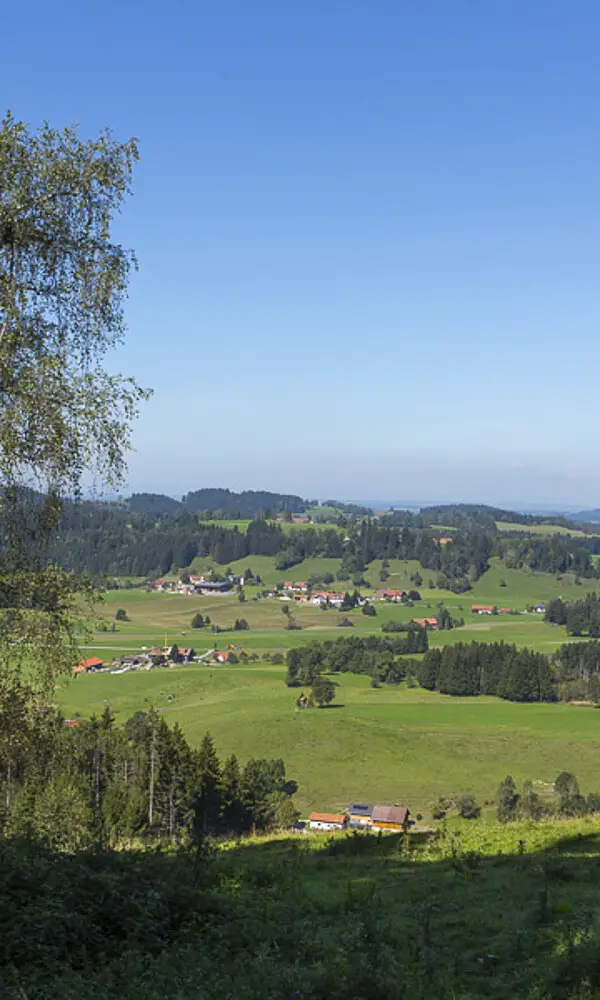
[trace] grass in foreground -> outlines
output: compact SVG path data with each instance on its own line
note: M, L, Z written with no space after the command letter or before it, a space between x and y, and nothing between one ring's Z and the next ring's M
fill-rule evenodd
M489 829L478 823L463 826L424 846L396 835L357 837L273 837L220 846L215 853L99 853L59 858L32 846L3 844L0 854L4 899L0 988L9 1000L33 996L55 1000L99 995L109 1000L197 1000L256 1000L292 998L303 1000L465 1000L481 997L509 1000L594 1000L600 996L600 937L596 917L600 903L597 875L600 858L600 827L595 820Z

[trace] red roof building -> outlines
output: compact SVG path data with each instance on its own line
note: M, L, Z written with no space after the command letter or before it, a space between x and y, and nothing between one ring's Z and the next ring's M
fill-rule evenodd
M94 669L97 669L103 666L103 661L96 657L86 659L82 660L77 664L73 666L72 670L76 673L87 672Z

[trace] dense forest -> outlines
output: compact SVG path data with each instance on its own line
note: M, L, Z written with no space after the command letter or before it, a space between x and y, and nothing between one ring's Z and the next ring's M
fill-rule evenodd
M588 635L592 638L600 638L600 601L594 592L579 600L569 602L556 598L550 601L545 611L545 620L556 625L565 626L568 634L576 636Z
M343 533L338 526L285 526L260 514L242 531L181 507L174 513L160 513L160 498L149 499L144 514L117 503L66 503L60 533L51 550L51 557L68 570L108 576L155 576L187 567L196 556L209 557L221 566L252 555L274 555L276 568L284 572L310 556L340 559L338 578L361 584L368 564L376 560L417 560L436 586L462 594L487 570L491 556L501 557L509 568L526 567L555 574L569 572L588 578L598 577L600 570L591 557L600 552L600 537L559 534L536 536L522 532L502 533L479 512L465 514L460 528L452 529L452 543L440 544L441 531L424 524L422 515L392 514L378 518L347 516ZM431 516L442 517L443 509L434 508Z
M428 651L417 666L416 677L422 687L455 696L494 695L510 701L527 702L554 701L557 697L554 674L548 657L528 649L519 649L513 645L502 643L483 643L471 642L458 644Z
M304 512L306 503L300 496L263 491L243 491L239 493L223 488L204 488L186 493L180 501L162 494L148 493L136 493L123 502L123 506L135 513L165 516L182 511L187 511L194 514L203 513L211 517L246 518L253 518L260 512L269 515Z
M108 707L101 716L66 724L60 714L40 701L28 688L19 685L0 688L0 836L33 838L62 850L81 849L96 844L108 845L135 837L187 842L209 834L235 834L293 823L295 782L287 780L282 760L250 760L243 767L234 755L220 762L211 737L207 733L198 748L191 749L177 723L171 729L163 716L154 711L136 713L123 725L118 725Z

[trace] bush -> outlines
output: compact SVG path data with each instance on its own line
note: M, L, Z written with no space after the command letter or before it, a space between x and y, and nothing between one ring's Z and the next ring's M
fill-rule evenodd
M377 612L375 607L372 603L368 603L363 605L361 610L363 615L372 617L376 616Z
M481 812L481 807L477 805L474 795L470 793L464 793L456 797L456 808L461 818L466 819L475 819L479 817Z
M248 630L250 627L247 620L243 619L236 619L234 625L234 630Z
M120 608L116 610L115 619L117 621L125 621L125 622L130 620L127 613L126 609Z
M204 627L205 621L201 613L197 612L194 616L191 622L191 627L194 629L199 629ZM205 623L208 624L208 621Z

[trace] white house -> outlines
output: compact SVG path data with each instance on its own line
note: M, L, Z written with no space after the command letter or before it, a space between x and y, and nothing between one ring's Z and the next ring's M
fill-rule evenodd
M347 818L344 814L333 814L312 812L309 816L309 821L310 829L323 831L342 830L346 828Z

